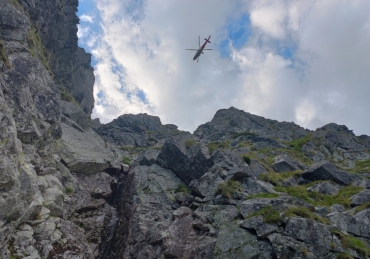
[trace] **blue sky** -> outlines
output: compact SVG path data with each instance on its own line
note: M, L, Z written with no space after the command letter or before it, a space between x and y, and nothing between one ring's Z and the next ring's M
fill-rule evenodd
M366 118L370 105L367 99L370 94L369 82L370 52L368 47L370 43L370 2L365 0L350 1L340 0L315 1L275 0L225 1L221 0L187 1L159 0L80 0L78 14L80 18L79 33L79 44L93 55L96 82L94 87L95 105L93 116L106 123L124 113L146 113L159 116L163 123L172 123L178 125L180 129L194 131L197 126L211 120L217 110L232 106L264 117L281 121L292 121L306 128L315 129L331 122L346 125L357 134L370 134L370 122L357 118ZM202 39L211 34L213 38L206 48L214 48L200 57L199 63L192 60L194 54L184 48L196 48L199 34Z

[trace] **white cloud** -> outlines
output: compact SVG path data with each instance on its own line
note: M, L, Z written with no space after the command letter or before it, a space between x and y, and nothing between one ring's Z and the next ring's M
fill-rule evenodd
M93 22L93 17L89 15L83 14L79 16L80 20L84 22L86 22L93 23L94 21Z
M141 1L103 0L98 3L101 16L102 35L95 35L90 32L89 45L98 62L94 72L96 76L94 116L99 117L105 123L122 114L145 112L159 116L163 123L173 123L185 130L194 130L197 126L210 120L218 109L233 106L268 118L295 122L305 127L314 129L330 122L345 124L357 134L370 134L370 121L365 119L370 108L369 96L370 38L370 2L365 0L351 1L338 0L324 1L273 0L257 1L179 1L159 0ZM229 59L222 58L218 48L220 42L228 38L227 25L231 18L238 17L243 13L249 13L253 31L246 45L238 50L231 48L231 55ZM215 48L201 56L199 64L191 60L194 53L183 49L196 47L198 34L202 37L212 34L210 47ZM291 57L284 57L281 50L286 46L294 46ZM141 90L147 99L143 102L138 96Z

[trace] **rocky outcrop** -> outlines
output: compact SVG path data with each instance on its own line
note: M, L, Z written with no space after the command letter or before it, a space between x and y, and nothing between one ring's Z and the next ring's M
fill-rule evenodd
M176 125L163 125L158 117L145 114L123 115L107 124L91 120L93 75L89 55L77 46L76 27L78 20L76 16L77 0L52 0L45 3L39 0L0 0L0 258L30 259L57 258L291 258L367 258L369 254L369 182L369 136L356 137L346 126L331 123L312 132L292 123L274 121L233 108L218 111L212 121L199 126L194 134L178 130Z
M344 185L348 185L351 183L352 179L351 175L348 173L340 170L334 165L328 162L324 161L325 162L318 163L313 166L309 169L302 173L301 177L309 181L328 180L330 180L336 183Z
M126 114L120 116L109 123L103 124L98 123L95 129L99 135L100 135L109 142L119 146L125 146L127 145L135 147L145 147L163 144L166 138L184 133L176 128L178 127L171 124L163 125L158 117L145 114L140 114L136 115L130 114Z

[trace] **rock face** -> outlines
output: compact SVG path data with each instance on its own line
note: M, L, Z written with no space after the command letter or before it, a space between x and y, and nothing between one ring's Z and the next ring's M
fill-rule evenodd
M0 259L83 258L219 258L369 258L370 215L369 210L370 190L370 136L356 136L345 126L332 123L311 132L293 123L274 121L233 108L219 110L211 121L200 126L193 134L178 130L176 125L163 125L158 117L145 114L125 114L107 124L91 120L90 115L94 104L92 90L94 80L89 55L77 46L77 0L17 0L0 0L0 250Z

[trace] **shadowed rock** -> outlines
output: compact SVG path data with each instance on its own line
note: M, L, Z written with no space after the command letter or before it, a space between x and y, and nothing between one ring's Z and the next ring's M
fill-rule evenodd
M349 185L351 183L352 179L350 174L346 172L342 171L341 171L334 165L329 162L325 161L313 165L310 169L309 169L302 173L301 177L309 181L327 180L331 180L334 182L345 185Z

